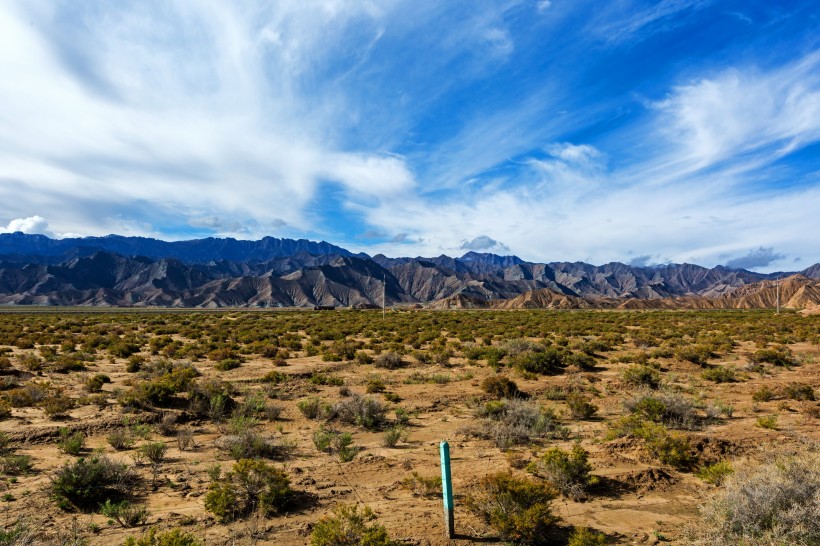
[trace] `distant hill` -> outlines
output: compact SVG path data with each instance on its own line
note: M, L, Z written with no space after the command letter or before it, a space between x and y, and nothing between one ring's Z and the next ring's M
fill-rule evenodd
M682 308L773 307L773 278L782 277L781 300L784 307L805 308L819 305L820 263L799 273L763 274L723 267L707 268L691 264L671 264L655 267L636 267L615 262L598 266L577 262L531 263L514 256L469 252L460 257L394 258L356 254L330 243L267 237L256 242L212 238L171 243L147 238L112 236L54 240L42 235L0 234L0 305L97 305L101 306L260 307L329 305L365 307L381 306L384 279L386 305L420 304L435 308Z

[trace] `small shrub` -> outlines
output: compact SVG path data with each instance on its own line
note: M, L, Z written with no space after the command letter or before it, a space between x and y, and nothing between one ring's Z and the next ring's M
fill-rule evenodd
M132 505L127 501L122 501L117 503L106 500L100 507L100 513L105 516L115 520L124 528L130 528L146 524L149 514L146 508Z
M394 448L399 442L402 438L404 434L404 430L400 427L397 426L388 430L383 434L382 443L383 447Z
M766 429L774 430L778 430L778 422L777 415L770 415L766 416L761 416L757 418L756 422L756 426Z
M258 459L241 459L234 464L233 469L212 483L204 500L205 508L216 516L221 522L228 522L248 514L254 510L258 510L266 516L277 514L289 508L294 499L294 492L290 487L290 481L284 471Z
M817 501L820 496L820 456L815 450L796 457L778 458L760 465L748 465L740 467L729 477L721 488L701 509L702 522L695 528L690 530L692 543L705 546L764 545L799 545L820 544L820 505Z
M396 369L404 366L404 362L400 354L393 352L385 352L380 355L374 360L373 364L375 367L389 369Z
M214 364L214 368L219 371L227 371L235 369L241 367L241 361L236 358L227 358L221 360Z
M510 364L515 368L526 372L545 375L554 375L562 372L566 365L564 361L565 351L553 347L549 347L545 349L537 352L529 351L521 353L511 359Z
M783 388L784 396L789 399L801 401L814 401L816 400L814 388L810 385L805 383L792 383Z
M331 410L330 406L317 397L312 397L298 402L297 407L306 418L318 420L325 419L329 416Z
M75 404L73 399L63 395L58 394L56 395L49 396L42 400L40 406L43 410L46 416L56 419L59 418L64 417L67 412L74 408Z
M76 456L80 455L85 445L85 436L81 431L73 434L66 428L61 428L59 431L60 438L58 441L58 449L63 453Z
M637 386L645 386L656 390L660 384L660 376L658 372L649 366L641 365L631 365L622 372L622 377L625 383Z
M411 491L415 496L430 497L436 497L441 495L442 485L442 480L441 476L423 477L415 471L402 480L402 485Z
M547 450L541 458L529 466L530 471L546 478L565 496L577 500L582 500L585 496L585 491L588 486L597 482L596 478L590 475L592 468L588 461L588 452L576 443L570 452L556 447Z
M101 392L103 385L111 382L110 378L106 375L102 374L97 374L90 377L86 380L86 388L89 392L94 393Z
M711 348L706 345L690 345L678 349L675 354L679 359L703 366L707 364L709 359L715 356Z
M353 439L352 434L345 432L341 432L332 430L320 429L314 433L313 440L315 447L320 451L337 454L340 462L349 462L354 458L358 450L356 447L352 446Z
M294 445L271 436L263 436L252 430L246 430L239 433L221 437L216 442L217 448L227 451L231 458L236 460L256 458L279 459L285 459L293 453Z
M711 465L705 466L696 471L696 475L705 482L715 485L721 485L725 480L729 476L735 471L729 461L721 461Z
M128 449L134 445L135 439L126 429L120 429L109 434L106 438L110 446L116 450L123 450Z
M140 446L139 451L143 457L145 457L151 464L158 465L164 461L168 446L163 442L150 442Z
M567 546L601 546L605 545L607 541L606 536L604 533L594 531L586 527L575 527L568 541Z
M337 419L342 422L359 426L369 429L375 429L380 427L385 422L386 407L376 399L354 395L349 398L336 403L333 407L333 413Z
M775 398L776 395L774 391L767 386L764 385L755 391L752 396L753 401L760 402L766 402L770 401Z
M365 506L360 512L357 505L338 505L333 511L332 515L322 518L314 525L310 540L311 546L343 546L348 545L377 546L397 546L398 543L391 540L386 530L382 525L375 523L376 517L370 508Z
M0 473L13 476L27 474L32 471L33 467L31 456L22 454L6 454L1 456L0 457Z
M498 399L505 398L511 398L522 397L522 393L518 388L517 384L505 376L497 375L499 376L490 376L484 379L481 384L481 389L485 392Z
M749 360L754 364L768 363L777 366L787 367L797 364L792 352L788 347L782 346L769 349L761 349L750 355Z
M701 375L704 379L718 383L737 382L738 380L734 368L727 366L717 366L704 370Z
M468 500L469 507L487 523L495 529L503 540L524 544L548 544L547 530L559 520L553 514L550 504L557 494L549 484L516 477L509 473L498 473L487 476L480 481L481 494Z
M130 536L125 539L124 546L203 546L203 542L193 534L185 532L178 528L163 532L159 532L154 528L150 528L148 532L137 538Z
M385 392L386 388L384 382L380 379L373 378L368 380L365 386L366 392L372 394Z
M588 419L594 416L598 410L598 406L592 403L588 397L578 393L572 393L566 396L566 402L570 411L571 416L575 419Z
M67 463L56 472L51 481L51 492L63 506L72 506L82 509L95 508L107 500L118 500L128 495L138 481L138 477L132 468L122 463L114 462L102 455L98 455L90 458L81 458L72 463Z

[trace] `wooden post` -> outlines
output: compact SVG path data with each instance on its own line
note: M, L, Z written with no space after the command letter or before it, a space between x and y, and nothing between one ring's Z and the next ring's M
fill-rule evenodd
M454 538L454 517L452 484L450 466L450 455L448 442L445 441L440 443L441 468L442 472L442 490L443 496L444 518L445 526L448 538Z

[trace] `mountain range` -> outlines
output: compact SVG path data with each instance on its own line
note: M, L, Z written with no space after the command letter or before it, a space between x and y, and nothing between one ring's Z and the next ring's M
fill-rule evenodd
M175 242L138 237L116 236L56 239L17 232L0 234L0 305L69 305L200 307L289 307L322 306L381 307L384 298L386 305L420 305L435 308L724 308L773 307L776 303L778 289L784 307L808 308L820 305L820 263L801 271L764 274L746 270L683 264L637 267L615 262L598 266L577 262L531 263L514 256L469 252L460 257L394 258L356 254L330 243L267 237L258 241L212 238Z

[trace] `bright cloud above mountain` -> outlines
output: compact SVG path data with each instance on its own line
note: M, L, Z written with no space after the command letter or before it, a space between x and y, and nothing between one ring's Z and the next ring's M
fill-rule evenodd
M761 270L793 269L798 258L813 263L820 253L820 156L820 25L815 2L669 0L612 2L522 0L466 2L357 1L145 2L130 3L11 0L0 13L0 231L143 235L174 239L213 235L254 238L267 235L321 239L373 254L432 255L475 249L503 250L533 260L627 261L721 263L752 263Z

